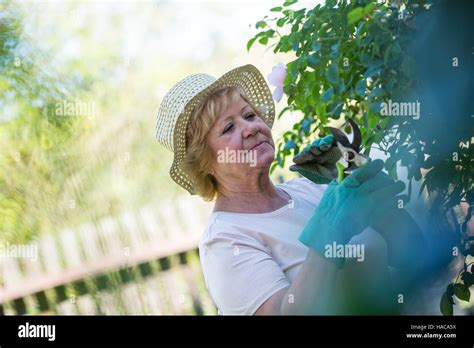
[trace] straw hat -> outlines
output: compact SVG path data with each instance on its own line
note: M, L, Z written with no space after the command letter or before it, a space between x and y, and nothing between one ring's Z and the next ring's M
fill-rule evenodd
M162 100L157 116L156 137L160 143L174 153L174 158L170 171L170 175L173 180L193 195L196 194L194 186L187 174L182 170L181 165L186 153L186 134L189 118L196 106L202 102L213 92L225 87L236 86L247 98L252 107L256 108L262 116L262 120L271 128L273 124L275 115L275 106L271 92L263 76L255 66L249 64L234 69L226 73L217 79L207 74L201 73L191 75L180 81L169 90Z

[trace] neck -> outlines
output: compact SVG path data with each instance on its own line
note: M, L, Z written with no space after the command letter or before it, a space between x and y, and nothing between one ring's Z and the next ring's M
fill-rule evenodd
M264 213L273 211L288 203L290 197L282 190L276 188L270 179L267 171L259 173L253 176L242 178L234 178L231 180L219 180L220 186L214 209L214 211L222 211L242 213Z

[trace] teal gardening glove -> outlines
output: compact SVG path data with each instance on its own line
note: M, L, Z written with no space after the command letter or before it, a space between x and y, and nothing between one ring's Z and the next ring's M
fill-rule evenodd
M379 214L372 219L370 225L376 229L387 241L388 248L389 264L398 267L410 267L413 263L414 258L418 257L423 241L420 230L414 221L404 209L393 206L392 208L387 210L385 214ZM317 184L327 184L333 179L338 177L337 161L343 156L334 142L334 135L329 135L321 139L316 139L311 145L304 148L293 160L295 164L290 167L290 170L299 172L299 173ZM395 182L387 175L380 171L378 180L380 187L393 184Z
M335 144L333 134L317 139L307 146L297 155L293 158L294 165L290 166L290 170L298 172L315 183L320 184L328 184L333 179L337 177L338 173L336 165L337 162L342 156L341 152Z
M339 267L344 266L344 258L331 257L326 258L325 253L327 246L331 247L333 243L340 244L346 244L355 235L360 233L376 219L385 214L387 210L392 209L397 206L397 194L404 190L405 185L399 181L387 180L387 176L381 172L383 167L383 160L374 160L355 170L339 184L335 180L331 181L318 207L300 235L300 241L317 252L322 256L334 263Z

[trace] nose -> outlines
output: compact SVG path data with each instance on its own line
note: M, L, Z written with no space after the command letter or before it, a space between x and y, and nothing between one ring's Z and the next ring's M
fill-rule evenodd
M252 135L256 135L259 131L259 130L256 124L254 123L249 122L245 122L243 126L242 134L243 138L247 138Z

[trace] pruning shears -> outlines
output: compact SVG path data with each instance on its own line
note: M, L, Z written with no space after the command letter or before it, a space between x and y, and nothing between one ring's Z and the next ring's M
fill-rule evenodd
M350 142L346 134L337 128L328 127L334 137L334 141L338 147L342 155L341 159L336 164L338 171L338 184L354 170L370 161L369 157L360 153L360 149L362 140L361 132L356 123L352 119L347 119L352 129L353 137L352 143Z

